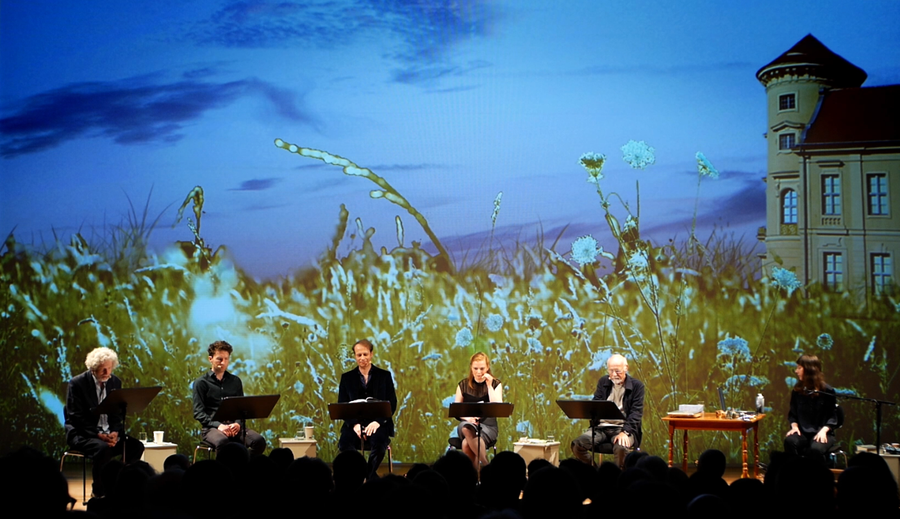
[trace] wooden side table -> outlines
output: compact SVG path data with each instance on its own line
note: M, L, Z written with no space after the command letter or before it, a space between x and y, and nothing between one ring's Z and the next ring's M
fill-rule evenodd
M748 468L748 453L747 434L749 430L753 430L754 436L754 477L758 477L759 450L758 441L758 429L759 423L767 415L763 414L757 415L750 420L717 418L715 413L706 412L699 418L666 416L661 419L668 424L669 432L669 450L668 465L673 467L674 433L676 429L683 429L683 456L682 469L687 473L688 455L688 430L724 431L740 431L742 438L742 473L741 478L750 478Z

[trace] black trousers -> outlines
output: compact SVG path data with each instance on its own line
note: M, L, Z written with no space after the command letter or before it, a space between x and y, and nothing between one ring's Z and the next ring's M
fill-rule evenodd
M71 447L80 451L92 460L93 494L101 496L105 494L101 478L101 474L104 467L113 457L122 455L124 450L125 456L123 461L128 462L139 460L144 452L144 445L137 439L130 437L120 438L115 447L109 447L107 443L96 437L92 438L87 438L80 436L75 436L70 443Z
M242 437L242 433L230 438L216 428L204 428L201 432L203 440L212 445L217 451L230 442L240 442ZM244 444L251 456L255 456L263 454L267 445L265 438L255 431L247 429Z
M371 480L377 478L377 469L381 464L390 442L390 438L383 428L379 428L373 435L367 438L365 446L370 452L368 460L369 472L367 480ZM339 451L353 450L359 451L361 447L361 440L352 429L343 429L339 441Z

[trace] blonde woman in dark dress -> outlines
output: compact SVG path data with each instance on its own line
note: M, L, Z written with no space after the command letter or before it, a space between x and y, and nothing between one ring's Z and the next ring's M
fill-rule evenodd
M502 383L491 375L490 361L486 354L480 352L474 354L470 360L470 368L468 376L459 382L455 396L455 402L475 403L480 402L502 402ZM460 417L461 421L457 428L457 433L461 446L462 451L471 459L476 468L479 460L483 466L487 464L486 451L497 441L498 433L497 418ZM477 426L480 420L481 428L481 438L477 437Z

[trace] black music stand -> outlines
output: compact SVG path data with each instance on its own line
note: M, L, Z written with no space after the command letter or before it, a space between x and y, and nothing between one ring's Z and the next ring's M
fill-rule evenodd
M332 420L355 420L360 426L361 451L365 458L365 439L366 439L364 423L367 424L371 421L390 418L393 414L390 402L382 400L362 400L346 403L328 403L329 415Z
M451 403L448 409L448 417L460 419L464 417L487 418L508 418L512 414L514 407L513 403L493 402L485 402L467 403L462 402L458 403ZM478 451L476 454L476 464L479 482L480 481L481 427L482 429L481 420L476 423L476 436L478 439Z
M126 420L128 411L136 414L142 412L157 395L162 390L161 386L145 388L132 388L111 390L100 404L92 410L92 414L98 417L102 414L113 415L121 413L123 424L123 436L122 457L123 463L127 462L126 451L127 441L127 424Z
M591 463L594 467L594 458L593 453L595 433L594 428L594 424L602 421L611 420L623 420L626 418L614 402L606 400L557 400L556 402L568 418L577 419L590 419L589 425L591 432Z
M267 418L271 413L280 396L276 394L274 395L244 396L234 397L225 397L220 406L211 418L220 422L235 422L240 421L241 427L241 440L242 444L246 445L246 419Z

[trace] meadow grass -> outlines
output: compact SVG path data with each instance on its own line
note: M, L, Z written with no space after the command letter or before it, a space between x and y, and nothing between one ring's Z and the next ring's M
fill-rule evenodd
M373 228L348 232L350 212L342 205L332 245L322 254L314 270L257 283L201 238L202 187L189 192L180 213L192 202L196 220L188 219L189 239L158 256L125 240L92 245L78 234L42 254L22 246L11 234L0 253L0 350L4 354L3 446L30 444L58 454L64 443L59 415L65 398L64 382L82 370L86 353L99 345L118 350L125 385L164 387L156 401L130 424L133 431L163 430L187 454L199 437L191 409L191 384L208 366L204 347L215 339L226 339L237 347L231 369L243 379L246 394L281 394L273 416L250 424L273 444L278 437L291 437L307 423L315 424L321 458L334 458L340 424L328 419L327 404L336 401L340 375L354 366L349 349L358 338L369 337L376 345L374 363L393 372L399 401L394 459L405 462L435 460L445 449L454 422L445 411L473 351L485 351L491 358L494 375L504 383L504 399L515 404L514 416L501 422L499 448L510 449L518 436L557 437L566 445L586 424L565 418L554 401L590 396L610 354L623 353L630 358L630 374L646 383L643 449L664 456L669 434L659 418L681 403L715 402L715 386L725 386L730 405L751 409L756 392L764 392L770 413L762 427L760 442L764 450L781 449L794 363L801 352L818 354L824 360L827 380L841 392L882 398L900 394L890 338L900 335L897 305L885 298L862 307L846 295L824 292L815 286L787 294L762 275L751 246L721 231L701 242L692 233L684 243L653 244L639 235L639 207L623 227L608 210L603 222L621 246L617 254L582 263L548 243L523 241L507 248L492 239L468 261L435 260L415 244L406 247L398 226L398 247L377 252L371 242ZM873 440L872 419L866 406L847 403L847 423L838 437ZM739 460L741 438L720 433L692 434L693 455L713 446ZM124 236L145 236L153 227L136 221ZM884 431L898 430L900 416L889 408ZM834 343L825 351L815 339L826 332ZM612 274L599 276L601 261L609 261ZM339 252L352 233L355 245L346 254ZM598 189L603 205L612 200Z

